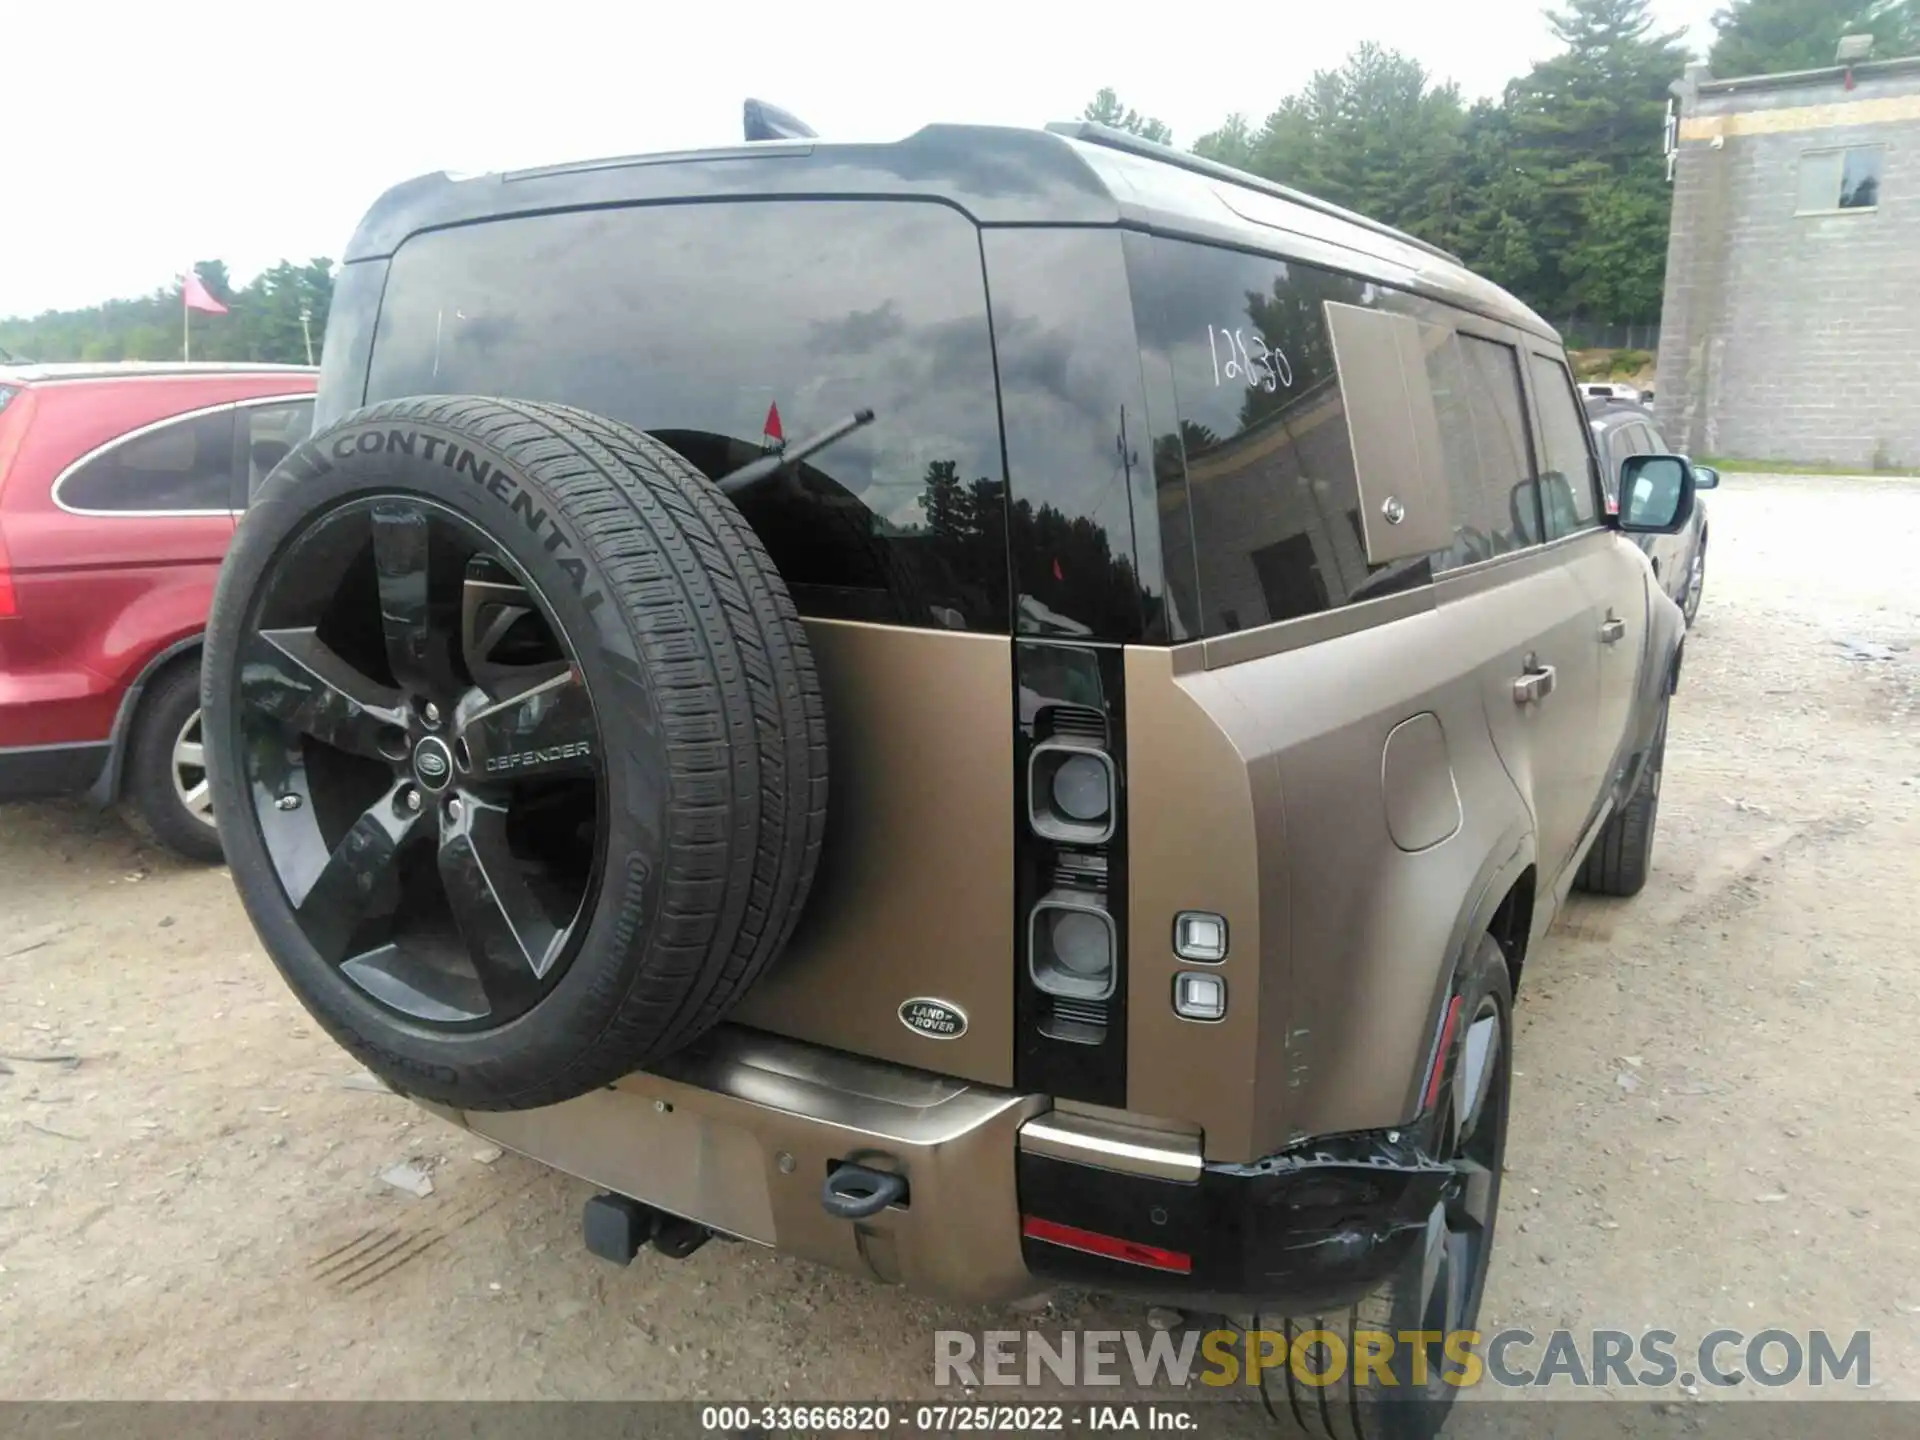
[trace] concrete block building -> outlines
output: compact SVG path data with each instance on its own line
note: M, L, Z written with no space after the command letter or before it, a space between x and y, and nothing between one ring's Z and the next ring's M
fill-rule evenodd
M1674 448L1698 455L1817 464L1862 470L1920 467L1920 56L1766 77L1715 80L1697 65L1674 88L1679 101L1673 199L1655 403L1661 430Z

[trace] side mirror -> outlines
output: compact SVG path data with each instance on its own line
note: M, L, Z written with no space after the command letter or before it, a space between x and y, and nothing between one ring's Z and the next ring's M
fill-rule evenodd
M1673 455L1638 455L1627 458L1621 466L1620 484L1621 506L1617 524L1624 533L1673 534L1682 529L1691 517L1694 500L1695 480L1693 467L1685 458Z
M1717 488L1720 480L1719 472L1713 467L1697 464L1693 466L1694 486L1696 490L1705 490Z

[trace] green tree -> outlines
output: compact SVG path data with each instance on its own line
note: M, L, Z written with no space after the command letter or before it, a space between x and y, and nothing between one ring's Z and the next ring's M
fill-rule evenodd
M1142 115L1123 104L1112 87L1102 87L1082 112L1082 119L1132 133L1150 141L1170 145L1173 141L1173 134L1170 128L1159 119Z
M1566 9L1548 14L1549 23L1566 48L1508 86L1505 104L1512 139L1506 155L1515 173L1514 194L1527 194L1538 270L1528 290L1552 314L1581 311L1617 320L1646 319L1658 315L1670 203L1660 146L1669 86L1688 60L1681 31L1656 32L1647 0L1570 0ZM1648 261L1622 271L1617 260L1637 247ZM1632 227L1624 232L1596 232L1595 217Z
M209 292L229 308L226 316L196 312L192 318L192 354L197 360L307 363L308 350L300 312L308 312L313 356L317 360L329 310L332 288L332 261L320 257L301 264L283 261L236 289L224 261L200 261L194 268ZM0 319L0 347L16 355L42 361L174 360L180 357L182 337L182 286L179 282L144 297L111 300L87 309L47 312L31 318Z
M1842 35L1868 33L1876 37L1875 55L1882 59L1920 52L1920 5L1913 0L1735 0L1713 15L1717 35L1709 56L1710 69L1720 77L1772 74L1835 65L1837 43Z
M1358 47L1338 69L1317 71L1301 91L1283 100L1256 132L1240 114L1196 143L1195 151L1353 209L1444 245L1451 241L1468 206L1457 182L1466 115L1456 86L1434 85L1425 69L1414 59L1371 42Z
M1221 127L1199 138L1192 147L1194 153L1204 158L1246 170L1252 167L1256 134L1244 113L1235 112L1228 117Z
M1542 263L1533 223L1541 202L1539 181L1513 163L1513 132L1510 114L1504 105L1482 100L1469 111L1463 131L1462 158L1457 181L1460 193L1468 199L1457 215L1450 246L1471 267L1520 296L1532 298Z

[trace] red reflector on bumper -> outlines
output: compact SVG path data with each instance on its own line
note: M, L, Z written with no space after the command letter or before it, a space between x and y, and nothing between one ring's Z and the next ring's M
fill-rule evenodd
M1023 1236L1083 1252L1151 1268L1182 1274L1191 1273L1192 1261L1188 1254L1126 1240L1035 1217L1023 1217Z

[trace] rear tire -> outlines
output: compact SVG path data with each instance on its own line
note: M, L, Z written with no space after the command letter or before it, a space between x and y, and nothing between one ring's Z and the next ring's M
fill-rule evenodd
M1689 626L1693 624L1702 605L1706 567L1706 544L1703 536L1691 563L1688 582L1683 601L1683 615Z
M1449 1194L1430 1219L1427 1238L1387 1283L1346 1310L1280 1319L1257 1315L1257 1328L1278 1333L1290 1356L1301 1337L1319 1333L1332 1337L1339 1352L1317 1338L1302 1348L1313 1373L1334 1375L1331 1384L1305 1384L1287 1361L1261 1371L1260 1384L1270 1415L1283 1433L1347 1440L1430 1440L1445 1423L1460 1388L1443 1377L1462 1374L1460 1365L1435 1344L1425 1358L1426 1385L1416 1384L1415 1351L1398 1340L1402 1332L1475 1330L1490 1259L1504 1158L1512 1046L1512 989L1504 953L1490 935L1483 935L1456 975L1451 995L1460 1005L1434 1110L1417 1121L1424 1149L1448 1159L1477 1182L1470 1207ZM1468 1228L1470 1259L1460 1263L1461 1290L1449 1304L1454 1251L1447 1238L1459 1234L1469 1208L1479 1221ZM1384 1360L1356 1385L1353 1362L1358 1337ZM1497 1046L1489 1053L1479 1026L1490 1021ZM1391 1337L1391 1349L1373 1337Z
M1657 822L1667 728L1667 705L1665 701L1652 747L1633 793L1625 805L1610 816L1588 854L1577 877L1576 887L1589 893L1623 898L1637 895L1644 887L1650 872Z
M192 664L177 664L150 686L142 700L128 759L127 795L156 840L185 858L204 863L219 863L223 857L222 845L209 804L204 763L191 765L191 748L199 731L200 700L198 671Z

